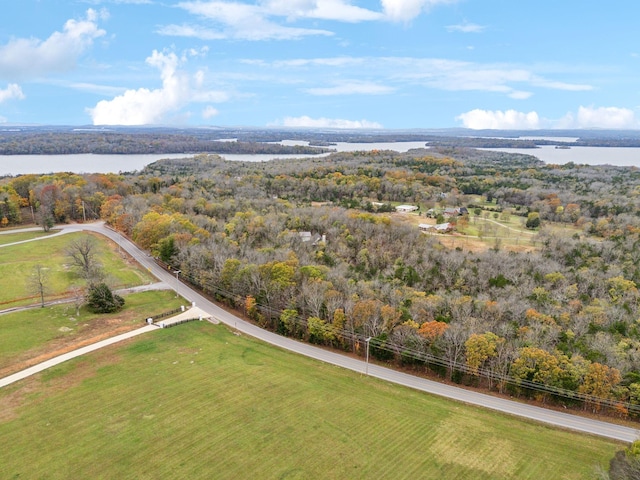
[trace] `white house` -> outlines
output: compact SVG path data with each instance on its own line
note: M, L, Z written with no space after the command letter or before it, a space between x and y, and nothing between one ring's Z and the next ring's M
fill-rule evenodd
M445 233L450 231L453 229L453 225L449 222L434 225L428 224L419 224L420 230L424 232L436 232Z
M400 205L396 207L395 206L396 211L400 213L406 213L416 211L420 208L418 206L410 205Z

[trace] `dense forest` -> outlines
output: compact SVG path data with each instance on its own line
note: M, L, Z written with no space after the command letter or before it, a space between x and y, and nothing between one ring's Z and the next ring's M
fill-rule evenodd
M325 148L297 145L289 146L272 143L261 143L250 141L216 141L224 137L176 133L156 132L152 133L84 132L20 132L0 135L0 155L16 155L21 154L44 155L79 154L87 153L98 154L158 154L203 152L235 154L317 154L331 151Z
M535 149L542 145L554 145L565 148L571 146L612 147L640 147L640 133L625 131L539 131L534 139L528 136L532 132L494 131L474 131L459 129L384 132L368 131L324 131L310 130L302 131L271 129L221 128L174 128L112 127L108 128L90 127L85 128L57 127L21 127L0 130L0 155L37 154L53 155L68 154L143 154L198 153L233 154L316 154L329 152L336 142L359 143L420 142L432 147L475 148L514 148ZM294 146L278 144L284 140L294 140L303 144Z
M185 159L159 161L134 174L78 175L68 173L9 177L0 186L0 214L3 227L34 219L48 229L56 223L101 219L125 234L211 297L239 310L261 326L289 336L362 355L367 347L375 359L459 382L573 407L636 416L640 407L640 170L625 167L577 165L546 165L532 157L449 146L398 153L391 151L335 153L327 157L257 163L229 162L208 153ZM520 243L502 241L478 226L502 224L519 233ZM448 221L456 230L446 235L424 234L418 224ZM393 210L398 203L419 206L415 214L399 214ZM447 210L467 206L465 213L446 217Z

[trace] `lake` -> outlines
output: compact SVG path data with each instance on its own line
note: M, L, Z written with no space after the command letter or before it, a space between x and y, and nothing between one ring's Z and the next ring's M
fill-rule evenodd
M140 154L136 155L84 154L76 154L72 155L0 155L0 175L42 174L57 172L90 173L108 173L129 172L142 169L143 167L160 159L169 158L181 158L193 156L182 154Z
M573 146L568 149L556 149L555 146L549 146L545 145L535 149L495 148L482 149L486 150L533 155L545 163L550 164L565 164L571 162L578 164L599 165L606 164L618 166L631 166L640 167L640 148L630 147L585 147Z
M28 174L42 174L65 171L79 173L110 173L129 172L140 170L147 165L160 159L192 157L192 154L162 154L116 155L75 154L77 155L0 155L0 176ZM568 149L557 149L553 146L543 146L536 149L485 149L490 150L533 155L546 163L555 164L575 163L592 165L605 164L640 167L640 148L596 147L572 147ZM405 152L411 149L425 148L425 142L348 143L339 142L331 147L340 152L380 150L390 150ZM319 157L319 155L243 155L229 154L220 156L231 161L261 162L276 159L292 159L308 157ZM308 144L305 142L282 141L284 145Z
M0 176L30 174L43 174L64 171L78 173L110 173L129 172L140 170L149 164L161 159L193 157L193 154L148 154L128 155L96 154L74 154L72 155L0 155ZM365 151L377 149L382 150L388 149L403 152L413 148L424 148L426 142L350 143L341 142L331 147L339 151ZM230 161L262 162L276 159L292 159L310 157L320 157L325 155L300 155L228 154L220 156ZM282 145L307 145L307 142L282 141Z

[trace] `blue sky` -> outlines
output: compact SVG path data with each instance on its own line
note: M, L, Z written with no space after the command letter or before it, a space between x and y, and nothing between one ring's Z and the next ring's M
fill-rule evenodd
M397 129L462 127L508 129L565 128L640 129L640 36L637 32L640 2L624 1L406 0L21 0L3 8L0 18L0 126L23 124L72 125L134 125L371 128Z

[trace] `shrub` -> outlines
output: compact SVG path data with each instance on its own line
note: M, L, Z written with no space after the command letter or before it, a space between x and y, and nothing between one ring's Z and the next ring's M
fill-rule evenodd
M87 306L95 313L112 313L118 311L123 307L125 302L123 298L118 295L113 293L109 286L104 283L98 283L89 287L87 294Z

